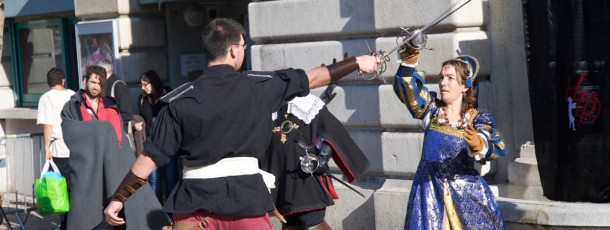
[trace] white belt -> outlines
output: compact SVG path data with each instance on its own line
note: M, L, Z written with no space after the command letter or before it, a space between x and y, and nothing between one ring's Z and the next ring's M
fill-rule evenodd
M197 167L191 167L187 166L183 167L183 179L205 179L247 175L261 174L268 189L275 188L275 176L272 174L258 168L258 160L253 157L233 157L231 158L225 158L212 165Z

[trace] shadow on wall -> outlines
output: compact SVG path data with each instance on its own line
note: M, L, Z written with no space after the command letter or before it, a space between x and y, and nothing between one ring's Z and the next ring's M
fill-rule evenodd
M350 214L345 217L342 222L342 229L350 229L354 230L363 229L361 230L375 229L375 212L371 212L371 210L374 210L374 196L370 195L364 203L355 209L350 211ZM336 228L339 226L333 226Z
M359 31L369 33L372 31L375 31L374 6L374 1L364 1L344 0L340 0L340 16L343 18L347 18L349 19L344 26L342 31L350 31L353 33L358 33Z

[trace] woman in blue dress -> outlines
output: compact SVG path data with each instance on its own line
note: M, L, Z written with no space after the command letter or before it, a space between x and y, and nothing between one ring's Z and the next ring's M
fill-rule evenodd
M407 47L400 55L402 62L396 74L393 86L397 96L406 106L413 117L424 122L425 134L421 157L410 193L404 229L505 229L503 218L494 196L488 185L474 167L475 162L482 164L489 160L493 160L505 155L506 152L502 136L495 128L495 121L489 113L479 111L476 107L476 98L473 87L478 69L478 61L472 56L461 56L444 62L439 76L440 97L434 92L429 92L424 85L424 74L415 69L420 50Z

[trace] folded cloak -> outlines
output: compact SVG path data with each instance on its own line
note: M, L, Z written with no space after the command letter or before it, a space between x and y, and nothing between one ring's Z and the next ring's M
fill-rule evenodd
M71 206L68 214L67 229L92 229L106 226L103 210L111 200L112 196L124 177L128 172L135 160L133 152L127 141L123 141L120 149L113 126L108 121L82 121L63 117L62 127L64 139L70 151L69 164L71 168L70 180L70 200ZM142 187L126 201L123 208L126 224L126 229L159 229L163 226L171 225L169 219L154 194L150 186L146 185ZM127 140L124 133L123 140Z

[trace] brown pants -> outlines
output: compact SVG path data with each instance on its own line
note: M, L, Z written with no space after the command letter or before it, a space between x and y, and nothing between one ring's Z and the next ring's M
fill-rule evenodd
M172 216L174 222L173 226L164 227L163 230L191 230L195 229L216 230L247 229L264 230L272 230L272 226L267 213L261 216L256 216L252 217L248 216L231 216L213 213L199 209L195 213L185 214L174 213Z

